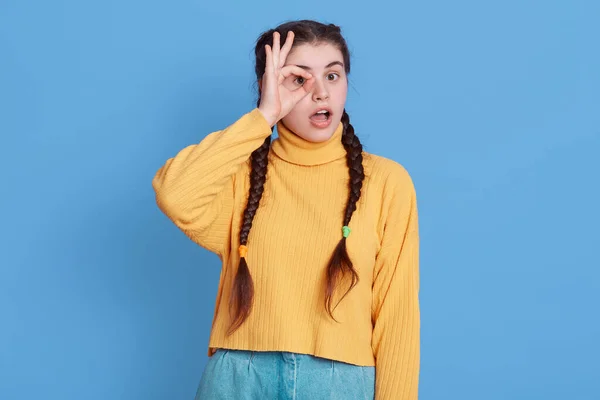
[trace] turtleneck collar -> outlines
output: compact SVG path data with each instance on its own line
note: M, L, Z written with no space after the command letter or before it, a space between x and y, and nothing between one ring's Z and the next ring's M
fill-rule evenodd
M273 141L271 148L277 156L286 161L294 164L310 166L325 164L346 156L346 151L341 141L343 130L343 124L340 122L338 126L330 138L323 142L311 142L304 139L294 133L290 130L279 120L277 127L278 138Z

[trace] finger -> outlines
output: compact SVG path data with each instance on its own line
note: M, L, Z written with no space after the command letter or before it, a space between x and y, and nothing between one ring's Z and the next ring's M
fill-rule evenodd
M285 78L286 78L292 75L300 76L306 79L309 79L313 76L308 71L295 65L290 65L283 67L281 70L281 75Z
M279 68L280 56L280 36L278 32L274 32L273 35L273 64L275 68Z
M283 67L285 64L285 62L290 51L292 47L294 39L294 32L292 31L288 31L286 39L283 47L280 54L280 58L279 67Z
M272 73L273 69L273 56L271 48L268 44L266 46L265 44L266 61L265 70L265 74L270 73Z

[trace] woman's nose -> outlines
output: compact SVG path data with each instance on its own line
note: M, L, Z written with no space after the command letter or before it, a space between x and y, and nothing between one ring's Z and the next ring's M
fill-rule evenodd
M315 84L313 95L313 100L316 101L323 101L328 99L329 97L328 91L326 87L323 82L317 81Z

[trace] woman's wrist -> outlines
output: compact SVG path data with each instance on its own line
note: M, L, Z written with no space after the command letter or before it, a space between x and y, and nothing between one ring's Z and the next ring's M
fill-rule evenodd
M277 122L277 118L276 116L272 116L269 112L264 110L260 107L258 107L258 109L262 114L266 121L269 123L270 127L273 127Z

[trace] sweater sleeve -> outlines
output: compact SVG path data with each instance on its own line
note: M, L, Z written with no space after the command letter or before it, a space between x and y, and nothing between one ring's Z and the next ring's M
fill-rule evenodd
M261 112L256 108L223 130L210 133L197 144L191 145L181 150L158 170L153 178L152 185L155 192L157 205L166 216L192 240L208 250L222 256L229 245L234 203L234 193L235 175L249 158L252 152L257 149L272 132L271 128Z
M420 315L418 295L419 291L419 239L416 195L412 181L405 170L403 182L395 186L384 205L386 209L382 223L384 227L374 273L372 312L374 323L372 344L376 362L376 381L375 400L417 400L420 363Z

